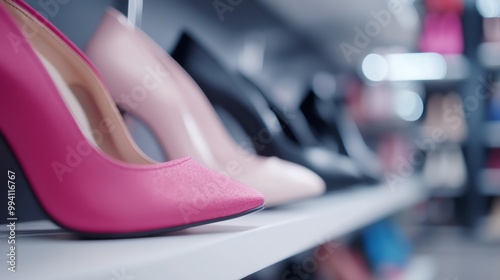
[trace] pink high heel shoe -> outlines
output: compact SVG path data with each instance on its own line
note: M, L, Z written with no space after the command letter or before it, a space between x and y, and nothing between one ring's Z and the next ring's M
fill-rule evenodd
M260 157L246 152L234 142L204 94L191 77L164 51L143 32L127 23L125 16L113 9L109 9L96 33L87 47L87 53L102 74L115 101L129 113L145 121L156 135L169 158L179 158L185 156L190 156L209 167L225 174L254 188L263 194L266 200L266 206L274 206L302 198L318 195L325 191L325 183L318 175L303 167L274 157L270 158Z
M231 218L261 209L265 200L254 190L201 166L188 157L161 164L153 163L139 151L131 140L117 109L95 70L82 53L52 25L21 0L0 0L0 33L4 36L0 41L0 84L2 88L2 101L0 105L0 133L6 141L17 159L37 198L50 218L63 227L80 233L86 236L102 238L148 235ZM21 175L9 172L10 185L15 185L15 177Z

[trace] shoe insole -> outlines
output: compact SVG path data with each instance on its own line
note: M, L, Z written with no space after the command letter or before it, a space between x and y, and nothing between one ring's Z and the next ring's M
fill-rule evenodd
M62 96L82 131L87 138L92 144L106 152L108 154L116 158L120 158L119 153L115 147L115 145L104 125L105 120L93 98L85 89L79 86L72 85L68 85L61 74L55 66L39 52L36 52L41 61L44 65L52 80Z
M75 92L67 85L64 79L57 69L40 53L36 52L41 61L44 65L52 80L58 89L64 99L66 103L69 107L71 112L77 121L80 127L85 134L92 143L96 146L98 146L97 142L95 138L92 134L92 127L91 122L88 117L83 104L79 102ZM77 91L81 91L79 88Z

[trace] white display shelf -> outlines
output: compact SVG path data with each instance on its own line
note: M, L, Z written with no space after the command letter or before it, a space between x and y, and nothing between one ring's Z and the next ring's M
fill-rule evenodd
M1 229L0 245L2 254L0 272L0 279L72 280L77 279L87 280L194 279L239 279L324 242L340 237L421 201L426 198L425 188L409 180L405 180L397 189L386 186L356 189L329 193L325 196L253 214L233 220L202 226L170 234L153 237L115 240L78 240L74 234L60 231L52 223L44 221L28 223L18 226L17 239L17 273L7 272L5 225Z

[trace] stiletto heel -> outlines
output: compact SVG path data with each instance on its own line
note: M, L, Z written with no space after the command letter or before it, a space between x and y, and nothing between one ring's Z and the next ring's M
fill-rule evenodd
M262 196L254 190L205 168L188 157L161 164L155 164L140 152L132 141L115 106L93 67L79 50L53 26L21 0L0 0L0 34L7 34L7 39L0 40L0 84L2 88L2 101L0 105L0 131L17 159L35 195L50 218L63 227L91 237L106 238L140 236L181 229L195 225L227 219L261 209L264 202ZM25 36L21 30L30 33Z
M325 183L319 176L304 167L276 158L266 158L250 154L238 147L221 122L213 108L201 90L188 74L171 57L140 30L127 24L125 17L115 10L109 9L100 26L87 47L87 53L101 72L115 101L133 115L145 122L156 135L169 158L176 158L190 156L216 171L224 172L233 178L254 188L263 194L267 206L274 206L302 198L322 194L325 188Z

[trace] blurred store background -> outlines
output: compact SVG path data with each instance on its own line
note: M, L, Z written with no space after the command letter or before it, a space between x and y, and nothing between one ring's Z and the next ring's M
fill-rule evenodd
M399 279L429 280L500 279L500 68L500 0L353 0L349 1L329 0L144 0L142 18L136 22L148 34L169 52L174 50L181 35L186 32L209 51L225 68L242 75L265 91L270 91L277 104L296 104L308 119L308 101L319 111L333 112L340 127L348 121L354 121L374 158L365 161L366 165L378 165L382 183L394 188L395 193L410 180L417 180L430 196L421 204L335 240L326 240L324 245L277 263L244 279L337 279L342 280ZM44 0L26 0L34 7L42 12L81 48L85 47L106 9L110 5L127 14L127 1L65 1L56 7L65 11L58 13ZM125 116L137 141L146 153L159 160L164 158L153 136L139 120ZM219 113L234 137L240 142L249 137L225 110L219 109ZM352 138L331 141L338 151L357 150ZM306 119L316 138L329 142L316 120ZM288 135L298 143L301 136L294 136L294 124L281 123ZM28 209L29 214L36 218L36 210Z

